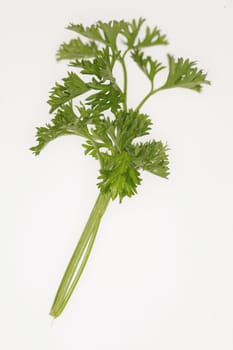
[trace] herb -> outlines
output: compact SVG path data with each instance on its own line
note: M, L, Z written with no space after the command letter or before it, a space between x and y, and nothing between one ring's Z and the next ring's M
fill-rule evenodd
M130 197L136 193L138 185L142 182L141 175L143 169L164 178L169 176L167 145L159 141L153 140L142 142L137 139L149 134L152 124L151 118L146 114L141 112L142 105L153 95L162 90L179 87L191 89L200 92L203 84L210 84L204 72L196 67L196 63L188 59L178 58L168 55L168 72L166 82L160 87L154 87L158 73L165 68L163 64L145 55L143 48L168 44L166 36L156 27L152 29L144 25L145 19L139 18L130 22L122 21L98 22L88 27L81 25L70 24L67 28L79 35L69 42L61 45L57 53L57 60L69 60L69 66L79 71L70 71L61 83L56 83L50 92L48 103L53 117L51 122L42 127L37 128L37 145L31 148L34 154L38 155L49 142L60 136L68 134L82 136L85 140L83 145L85 153L99 161L99 169L98 182L99 194L81 237L68 265L54 300L50 313L53 317L57 317L61 314L73 292L86 264L94 242L103 215L110 201L118 197L121 202L125 196ZM127 53L150 81L150 90L140 102L136 108L129 108L127 104L127 70L125 58ZM124 81L123 88L119 86L113 72L114 66L118 62L122 65ZM84 100L75 105L74 98L84 95ZM119 48L119 38L123 39L123 48Z

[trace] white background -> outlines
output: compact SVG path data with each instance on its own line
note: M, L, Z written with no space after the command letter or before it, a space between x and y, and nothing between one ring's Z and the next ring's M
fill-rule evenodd
M233 56L233 2L229 0L170 1L166 0L118 1L101 0L91 1L69 0L9 1L1 4L0 34L1 38L0 74L1 132L1 211L0 274L1 278L0 301L0 348L6 350L145 350L233 350L233 225L232 221L233 175L233 110L232 106ZM122 205L111 203L104 218L91 256L81 281L63 315L53 322L48 314L55 292L65 267L81 232L98 192L96 187L97 165L95 161L83 155L80 138L74 137L61 138L53 142L36 159L27 149L35 143L35 128L49 121L47 98L51 86L66 74L66 63L55 63L55 53L60 43L74 36L63 28L71 22L91 24L97 20L129 19L145 16L150 26L158 25L168 36L171 46L148 50L151 55L166 59L166 52L196 60L199 66L207 71L212 84L199 94L181 89L160 93L145 104L143 111L151 115L155 124L151 136L167 141L170 147L171 176L167 181L146 173L137 196L125 200ZM149 88L146 81L135 65L130 63L129 104L134 107Z

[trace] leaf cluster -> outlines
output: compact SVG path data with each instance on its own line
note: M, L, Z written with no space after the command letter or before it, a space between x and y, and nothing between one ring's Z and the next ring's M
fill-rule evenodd
M72 71L68 72L66 76L50 90L48 102L53 117L50 123L37 128L37 145L30 149L37 155L49 142L63 135L78 135L85 139L83 145L85 152L99 161L100 165L98 180L98 186L103 193L109 192L114 200L117 196L121 200L126 196L132 196L137 192L137 188L141 181L141 171L148 171L158 176L167 178L169 174L167 148L161 141L151 140L143 142L136 139L149 134L152 124L152 120L147 114L141 113L140 109L149 97L158 91L176 87L188 88L199 92L204 84L209 84L205 73L197 68L196 62L168 55L168 72L166 82L160 87L154 89L155 79L160 71L166 68L164 64L147 56L143 50L148 47L169 44L166 36L156 27L145 26L145 19L141 18L130 21L116 20L105 22L99 21L89 26L71 23L67 28L78 36L61 45L57 53L57 60L68 60ZM128 108L127 103L127 69L125 59L127 52L150 82L152 88L139 104L137 108ZM124 86L120 87L114 74L114 67L118 61L123 67ZM77 105L73 102L77 97L80 99ZM123 49L119 47L119 39L123 44Z

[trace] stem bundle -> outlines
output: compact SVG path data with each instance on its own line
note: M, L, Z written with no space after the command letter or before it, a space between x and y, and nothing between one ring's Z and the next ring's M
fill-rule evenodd
M109 194L104 194L100 193L91 212L85 227L77 245L75 249L61 281L52 306L49 314L55 318L61 314L69 300L79 280L84 269L93 246L100 223L102 217L105 212L110 200Z

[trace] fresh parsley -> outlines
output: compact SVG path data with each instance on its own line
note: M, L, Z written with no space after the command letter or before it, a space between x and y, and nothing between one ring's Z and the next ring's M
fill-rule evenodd
M121 202L126 196L130 197L137 193L137 187L142 181L142 172L147 171L164 178L169 176L167 145L160 141L152 140L144 142L137 139L149 134L153 123L150 117L141 111L142 106L153 95L162 90L179 87L191 89L200 92L204 84L210 84L205 73L197 68L196 62L168 55L168 71L167 78L163 85L155 88L156 77L160 71L166 68L164 64L145 55L144 48L160 45L168 45L167 37L157 27L151 28L145 25L145 19L141 18L130 22L113 20L106 23L100 21L88 27L81 24L70 24L67 28L77 35L67 43L62 43L57 53L57 60L68 60L71 69L60 83L56 83L50 92L48 103L53 117L50 123L37 128L37 145L30 148L35 155L39 155L42 149L51 141L63 135L78 135L84 139L83 147L85 153L99 161L99 172L97 183L99 194L81 237L68 265L55 297L50 313L53 317L57 317L61 314L73 292L86 264L94 242L103 215L110 201L118 197ZM127 53L150 81L150 90L138 104L137 108L129 108L127 102L128 78L125 58ZM122 66L124 80L123 87L119 86L113 72L117 61ZM78 102L73 102L76 97L84 97ZM119 47L120 38L123 47Z

